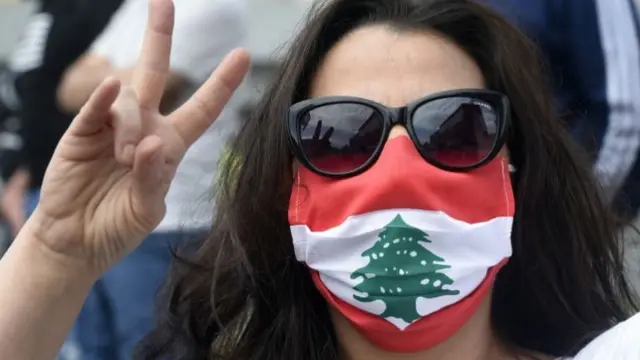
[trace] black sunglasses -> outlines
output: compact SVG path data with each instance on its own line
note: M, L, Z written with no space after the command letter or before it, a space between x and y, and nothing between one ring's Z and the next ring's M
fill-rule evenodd
M391 130L396 125L403 125L422 157L432 165L447 171L469 171L490 162L497 155L504 144L509 120L510 110L508 97L495 91L472 89L441 92L418 100L400 108L389 108L374 101L353 97L329 97L306 100L293 105L289 110L287 123L291 148L298 161L317 174L330 177L348 177L364 172L378 159Z

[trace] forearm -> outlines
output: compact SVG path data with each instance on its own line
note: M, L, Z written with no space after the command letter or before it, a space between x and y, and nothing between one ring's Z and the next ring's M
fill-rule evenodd
M60 107L70 113L77 113L86 102L97 87L105 78L112 76L118 78L122 84L126 86L133 84L133 74L134 66L123 68L114 67L106 58L95 55L89 54L80 59L66 71L58 88L57 96ZM179 74L171 72L166 79L165 100L169 103L175 99L175 95L186 85L186 80Z
M19 235L10 249L0 262L0 353L3 358L17 360L53 360L71 327L96 277L91 276L78 264L74 264L58 256L36 240L28 224Z
M16 171L11 176L7 185L9 187L18 189L21 191L25 191L29 187L29 183L30 179L29 172L23 167L18 167Z
M16 151L7 151L2 155L2 166L0 169L0 175L5 183L8 183L15 173L19 170L22 163L23 156L22 149Z
M90 66L84 66L79 69L72 67L65 73L59 86L57 95L59 106L63 109L70 113L77 113L90 97L93 92L104 79L113 74L114 68L107 62L94 64Z

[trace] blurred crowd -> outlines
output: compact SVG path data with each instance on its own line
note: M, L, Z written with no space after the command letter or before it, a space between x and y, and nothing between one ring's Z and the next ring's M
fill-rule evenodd
M148 0L40 0L12 54L0 68L0 171L2 184L0 198L0 252L4 251L37 205L45 170L60 137L96 87L108 77L117 77L125 84L131 83L131 72L142 45ZM594 174L602 185L603 193L620 215L631 245L638 239L631 230L640 206L640 31L638 4L632 0L483 0L514 21L539 47L546 61L559 108L565 116L566 124L592 161ZM170 246L207 233L214 205L209 198L217 163L228 138L232 136L241 122L237 109L231 105L185 156L166 199L167 215L157 229L142 246L106 274L94 287L60 356L64 360L127 359L132 347L152 327L154 298L171 262ZM226 53L235 47L242 46L248 31L247 5L241 0L180 0L175 3L174 45L171 54L171 71L161 106L168 111L182 102L204 81ZM640 279L640 270L633 268L636 277ZM159 24L168 30L172 24Z

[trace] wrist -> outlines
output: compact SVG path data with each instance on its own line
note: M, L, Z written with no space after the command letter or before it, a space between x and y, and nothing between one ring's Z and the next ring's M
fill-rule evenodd
M49 244L56 239L45 239L42 237L43 231L43 227L37 224L33 219L29 219L24 225L12 244L11 248L15 248L16 256L20 257L28 264L37 264L37 268L44 269L59 281L68 281L77 286L90 288L101 275L101 273L92 268L88 262L79 257L76 257L56 250Z
M26 226L0 261L0 301L2 307L0 314L0 346L2 358L19 359L50 359L54 357L82 307L96 279L77 261L53 252L37 239L30 228Z

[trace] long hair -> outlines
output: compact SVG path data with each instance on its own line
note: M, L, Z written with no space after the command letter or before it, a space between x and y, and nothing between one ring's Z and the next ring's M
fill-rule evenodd
M360 26L379 23L403 30L431 30L446 36L473 58L485 76L487 87L507 94L513 106L513 122L508 142L510 156L517 169L513 182L517 204L512 236L513 256L496 279L492 301L492 323L499 340L516 349L558 356L569 355L637 309L623 271L622 248L613 216L606 207L586 161L568 135L554 109L535 48L518 30L489 8L470 0L335 0L316 6L285 56L275 81L229 147L234 160L223 166L218 190L216 215L210 235L195 248L183 253L175 264L165 290L166 300L160 307L160 323L139 347L138 359L329 360L337 360L337 343L326 303L313 285L308 268L295 260L287 213L293 177L292 158L284 129L284 115L290 105L307 97L310 83L325 55L343 36Z

